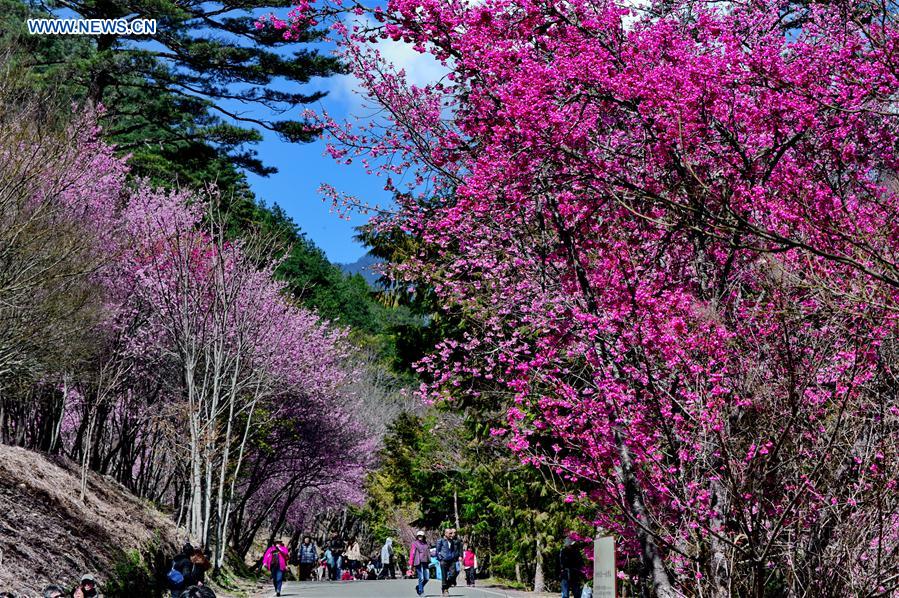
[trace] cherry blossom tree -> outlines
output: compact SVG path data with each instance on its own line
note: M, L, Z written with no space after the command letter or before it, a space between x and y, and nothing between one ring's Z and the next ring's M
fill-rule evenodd
M361 478L370 431L343 421L354 407L352 385L358 378L346 332L289 301L274 278L268 243L255 237L227 238L215 193L168 192L126 180L127 167L100 138L92 116L74 114L70 122L39 124L40 105L12 102L1 110L0 155L0 320L0 425L4 441L66 454L80 462L82 470L81 499L86 499L86 473L90 469L113 475L137 494L171 506L196 541L212 546L217 567L223 563L231 529L232 508L246 502L245 462L257 466L266 488L284 487L276 508L293 512L297 496L295 479L314 477L329 468L328 485L352 485ZM306 441L303 435L321 434L332 431L331 443ZM324 467L328 459L347 463L345 468Z
M103 317L103 298L90 278L105 260L114 226L113 216L124 195L125 164L113 156L112 149L99 142L92 114L62 116L52 113L56 100L48 95L33 97L33 91L20 89L9 72L0 77L0 164L0 364L0 433L5 441L55 451L58 447L66 394L74 369L94 354L90 332Z
M616 534L641 567L629 573L652 595L890 595L899 583L899 495L896 491L899 413L895 384L899 261L896 92L899 37L894 3L653 1L638 9L612 1L394 0L371 13L374 24L337 19L331 26L365 91L384 111L362 123L338 123L320 114L333 157L345 163L359 158L395 192L395 207L373 206L375 232L415 238L418 251L392 271L397 281L436 292L445 308L468 322L462 339L448 339L421 363L424 396L439 399L486 394L507 405L508 426L495 431L527 462L551 469L576 485L570 499L596 503L596 526ZM411 84L380 57L382 39L408 43L445 65L447 77L424 87ZM288 21L270 20L290 36L292 23L317 18L305 4ZM365 12L363 5L324 6L322 13ZM356 202L328 189L337 202Z
M229 241L213 212L208 218L204 212L215 200L180 192L163 192L139 186L123 213L125 244L114 277L127 299L123 306L132 313L143 314L143 324L129 332L130 351L144 360L170 362L179 379L171 385L172 397L181 407L189 442L185 443L189 481L185 518L192 536L213 547L216 567L223 564L232 508L239 497L244 463L258 460L250 452L252 439L269 448L275 440L273 426L296 401L323 404L335 397L349 370L343 366L349 354L344 331L332 328L311 312L288 303L272 276L273 263L259 270L257 263L266 259L252 240ZM305 475L299 462L291 462L281 453L275 455L278 467L299 468L292 475ZM264 480L275 474L253 463ZM305 427L314 430L316 419L304 420ZM321 410L307 412L321 419L326 414Z

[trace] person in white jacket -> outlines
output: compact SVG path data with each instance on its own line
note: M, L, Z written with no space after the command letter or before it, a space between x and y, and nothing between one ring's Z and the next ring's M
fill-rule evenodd
M359 569L361 565L362 558L360 544L356 538L352 538L348 544L348 548L345 557L348 563L347 567L355 579L357 577Z
M393 545L393 538L388 537L381 549L382 577L386 579L389 575L389 579L396 579L395 563Z

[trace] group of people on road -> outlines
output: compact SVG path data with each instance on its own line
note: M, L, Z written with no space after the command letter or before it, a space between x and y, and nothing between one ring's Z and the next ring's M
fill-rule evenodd
M291 564L297 566L297 580L308 581L314 577L318 580L396 579L396 557L392 538L387 538L379 551L365 563L357 540L344 541L335 532L326 543L322 555L310 536L305 536L292 555L281 540L273 541L262 557L262 566L269 570L277 596L281 595L283 582ZM447 596L450 588L456 586L459 575L464 570L467 587L474 587L478 566L477 556L473 545L462 545L455 528L447 527L435 546L430 545L423 530L418 530L410 547L407 575L417 579L416 590L420 597L433 574L441 580L442 595ZM205 584L207 571L212 567L207 554L201 549L186 543L181 552L173 557L167 579L172 598L215 598L214 592ZM566 538L559 555L562 598L582 598L584 558L583 548L570 538ZM44 587L42 598L103 598L94 575L85 574L71 592L56 584ZM13 593L1 592L0 598L17 598Z
M367 558L363 556L360 544L356 538L346 541L335 531L320 547L309 536L305 536L295 550L290 551L281 540L272 541L262 556L262 566L268 570L277 596L281 595L284 579L291 566L296 566L296 578L301 581L316 580L344 581L397 578L397 555L392 538L387 537L379 551ZM418 531L410 549L408 575L417 578L417 593L422 596L426 584L432 576L431 571L432 566L437 577L441 579L443 594L456 585L459 574L464 570L467 585L474 586L477 567L477 559L473 546L463 547L454 528L448 528L433 548L425 541L425 531Z
M286 575L294 565L296 579L303 581L314 579L321 581L325 580L340 581L396 578L395 557L392 538L387 538L380 550L368 558L364 557L358 540L354 537L347 542L335 531L322 545L323 551L309 536L305 536L295 550L291 552L280 540L272 541L263 556L262 566L269 570L275 591L279 596Z
M423 595L425 586L430 578L430 569L433 564L437 574L441 581L442 596L447 596L450 588L457 585L457 579L461 571L465 571L466 583L469 587L474 586L478 565L474 547L470 545L463 547L462 542L458 538L456 529L451 527L445 529L442 537L437 541L436 546L432 547L427 543L425 532L421 530L416 533L416 538L410 549L409 564L410 572L414 572L417 579L416 591L419 596Z
M346 542L335 532L327 543L321 561L321 578L337 581L396 578L395 557L393 547L393 539L388 537L378 552L368 557L363 556L359 541L355 537Z
M354 537L347 543L335 532L325 544L325 552L320 556L316 545L308 535L304 537L292 560L288 558L288 549L278 540L266 551L262 564L271 571L276 593L280 596L283 573L288 562L298 563L298 579L305 581L311 579L314 570L319 569L318 580L396 579L393 538L387 538L378 555L373 556L365 567L358 541ZM423 596L425 587L432 576L431 569L440 580L442 596L447 596L450 588L456 586L459 575L464 571L467 586L474 587L478 570L477 556L474 545L463 545L455 528L449 526L434 546L429 545L424 530L417 531L409 551L407 576L417 578L416 593ZM583 547L571 538L566 538L559 553L562 598L583 598L583 570L585 565Z
M396 556L392 537L386 539L379 552L364 562L359 542L355 537L346 542L335 531L325 543L323 553L309 535L305 536L292 554L280 539L273 541L263 555L262 566L269 571L276 594L280 597L285 577L291 564L296 566L296 578L304 582L314 577L318 580L345 581L363 579L396 579ZM464 570L467 587L475 586L478 563L474 545L463 545L455 528L448 526L434 546L429 545L424 530L417 531L409 551L407 576L417 578L416 591L420 597L432 576L431 569L441 581L442 596L447 596L450 588L456 586L459 575ZM211 567L204 552L188 543L184 545L182 552L173 559L169 579L172 584L172 598L214 598L214 593L204 585L206 571ZM559 555L562 598L582 598L584 558L583 548L570 538L566 538ZM76 598L89 598L97 595L92 577L86 575L82 580L88 587L87 593L73 594ZM45 593L48 598L56 598L69 595L62 593L49 595Z

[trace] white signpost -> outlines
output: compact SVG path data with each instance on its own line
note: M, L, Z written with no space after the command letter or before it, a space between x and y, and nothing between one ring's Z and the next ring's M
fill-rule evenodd
M594 543L593 598L616 598L616 587L617 575L615 557L615 539L611 537L596 537Z

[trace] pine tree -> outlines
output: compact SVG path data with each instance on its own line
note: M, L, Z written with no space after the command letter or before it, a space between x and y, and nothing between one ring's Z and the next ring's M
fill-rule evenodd
M241 0L222 2L155 0L57 0L51 3L27 5L17 0L1 0L3 46L15 37L22 61L36 79L52 85L67 84L72 96L104 107L103 124L109 137L122 149L148 155L137 161L153 174L181 162L200 159L209 165L220 155L240 169L264 175L275 171L261 162L249 146L262 140L262 131L271 131L290 142L309 142L316 133L303 119L286 116L292 109L321 99L326 93L303 88L314 77L326 77L342 70L338 61L312 48L324 33L311 27L296 40L286 41L269 28L256 29L254 14L290 6L290 2L278 0L263 6ZM28 36L25 30L26 17L71 16L94 19L156 19L158 32L152 36L105 35L59 38ZM152 163L151 157L164 163Z

